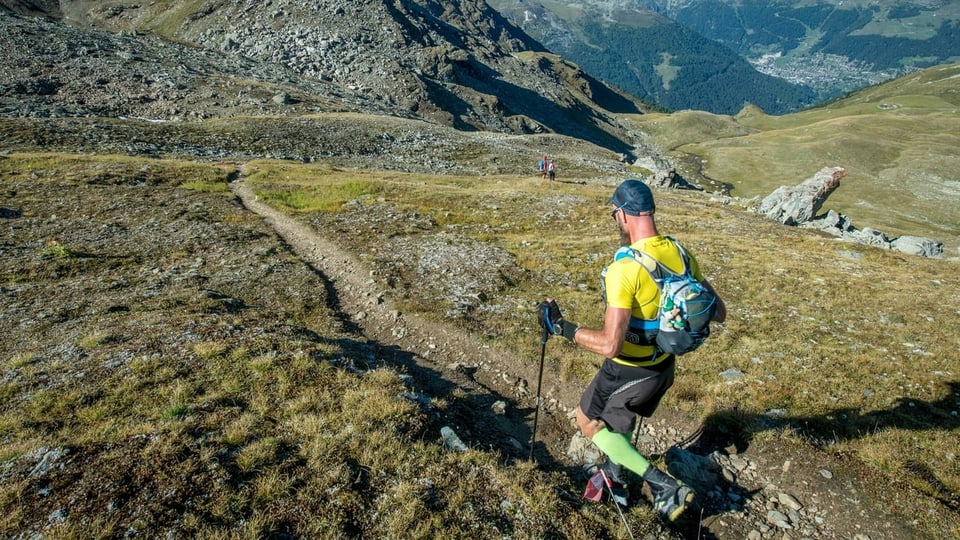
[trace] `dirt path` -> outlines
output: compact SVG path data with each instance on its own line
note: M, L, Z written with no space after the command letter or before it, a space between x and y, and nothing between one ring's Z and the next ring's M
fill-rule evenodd
M397 310L360 261L331 242L309 226L261 202L246 182L242 169L238 178L230 184L233 192L246 208L263 217L297 256L325 278L330 296L342 322L374 346L378 361L387 361L413 375L417 390L433 398L449 395L454 388L466 393L466 398L454 400L459 404L448 410L446 421L468 445L496 450L514 458L529 458L537 380L536 368L524 367L513 353L482 343L457 328L449 327ZM563 454L575 430L567 415L573 404L542 400L537 427L535 455L542 466L563 467ZM543 380L550 380L551 395L563 391L572 396L580 391L575 388L560 388L557 375L548 367Z

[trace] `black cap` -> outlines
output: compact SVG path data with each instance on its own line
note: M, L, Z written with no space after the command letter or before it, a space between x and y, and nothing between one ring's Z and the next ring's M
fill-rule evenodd
M655 206L652 192L646 184L639 180L633 179L629 179L620 184L615 191L612 197L608 200L608 204L612 204L618 208L623 209L626 214L636 216L647 212L651 213L655 211Z

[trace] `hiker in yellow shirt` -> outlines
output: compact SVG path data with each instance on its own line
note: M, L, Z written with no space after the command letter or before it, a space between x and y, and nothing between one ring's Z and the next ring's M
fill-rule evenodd
M629 441L637 416L648 417L654 413L662 397L673 384L676 362L674 354L658 352L654 338L646 334L641 321L658 319L660 291L649 271L632 257L623 257L608 266L602 278L606 307L603 327L598 329L582 328L564 319L556 302L550 298L538 306L538 318L547 333L566 337L581 348L603 355L605 359L598 372L586 389L576 410L576 421L581 430L609 459L590 481L595 482L598 477L609 485L618 504L626 505L620 466L626 467L650 485L655 510L666 520L674 521L694 498L693 489L650 464ZM703 277L695 258L668 237L659 234L654 218L655 208L653 196L648 186L639 180L627 180L617 188L608 203L614 206L611 214L617 225L623 245L642 253L676 273L682 273L686 262L692 275L709 291L716 292ZM712 321L723 322L727 314L724 303L718 296L711 309Z

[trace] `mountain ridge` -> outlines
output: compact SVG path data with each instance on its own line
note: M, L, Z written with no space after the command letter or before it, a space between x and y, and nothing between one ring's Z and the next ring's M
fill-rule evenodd
M520 61L515 52L546 53L544 49L481 2L461 2L456 5L426 1L395 5L379 2L356 4L334 0L321 2L280 0L267 4L255 2L226 6L211 2L185 11L171 3L112 2L105 6L95 2L77 2L64 9L64 20L81 25L93 24L112 31L135 30L154 32L216 51L266 62L281 63L304 78L327 82L382 102L384 107L461 129L522 133L555 132L590 140L629 154L631 143L611 115L596 103L581 101L549 68L549 58ZM603 89L605 104L621 111L643 111L639 102L614 90ZM584 79L583 87L599 90L603 85L577 69L568 77ZM277 24L278 20L298 22Z
M780 114L797 110L813 103L815 94L809 89L759 72L735 53L662 15L634 6L629 2L584 2L573 8L559 2L543 2L500 0L490 3L509 17L516 24L536 37L549 49L574 61L599 77L626 91L670 109L699 109L719 113L734 114L750 102L773 114Z

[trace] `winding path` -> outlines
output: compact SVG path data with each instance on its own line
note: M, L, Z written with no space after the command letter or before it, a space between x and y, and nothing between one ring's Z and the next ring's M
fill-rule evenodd
M386 294L378 290L378 286L358 259L320 235L317 231L261 201L245 181L243 168L229 186L245 208L261 216L279 235L295 255L324 277L335 305L331 306L346 326L355 328L364 339L374 344L380 357L392 361L400 357L408 358L405 367L413 373L418 386L435 398L434 391L448 391L454 387L466 391L465 406L451 413L449 420L455 431L468 433L467 443L496 449L516 457L528 457L538 366L524 366L513 353L481 343L463 331L426 320L413 314L400 313ZM565 409L572 406L552 402L552 409L542 400L536 440L546 445L549 456L541 456L556 464L574 430ZM505 413L493 412L497 401L509 403ZM555 373L545 373L543 378L558 377Z

